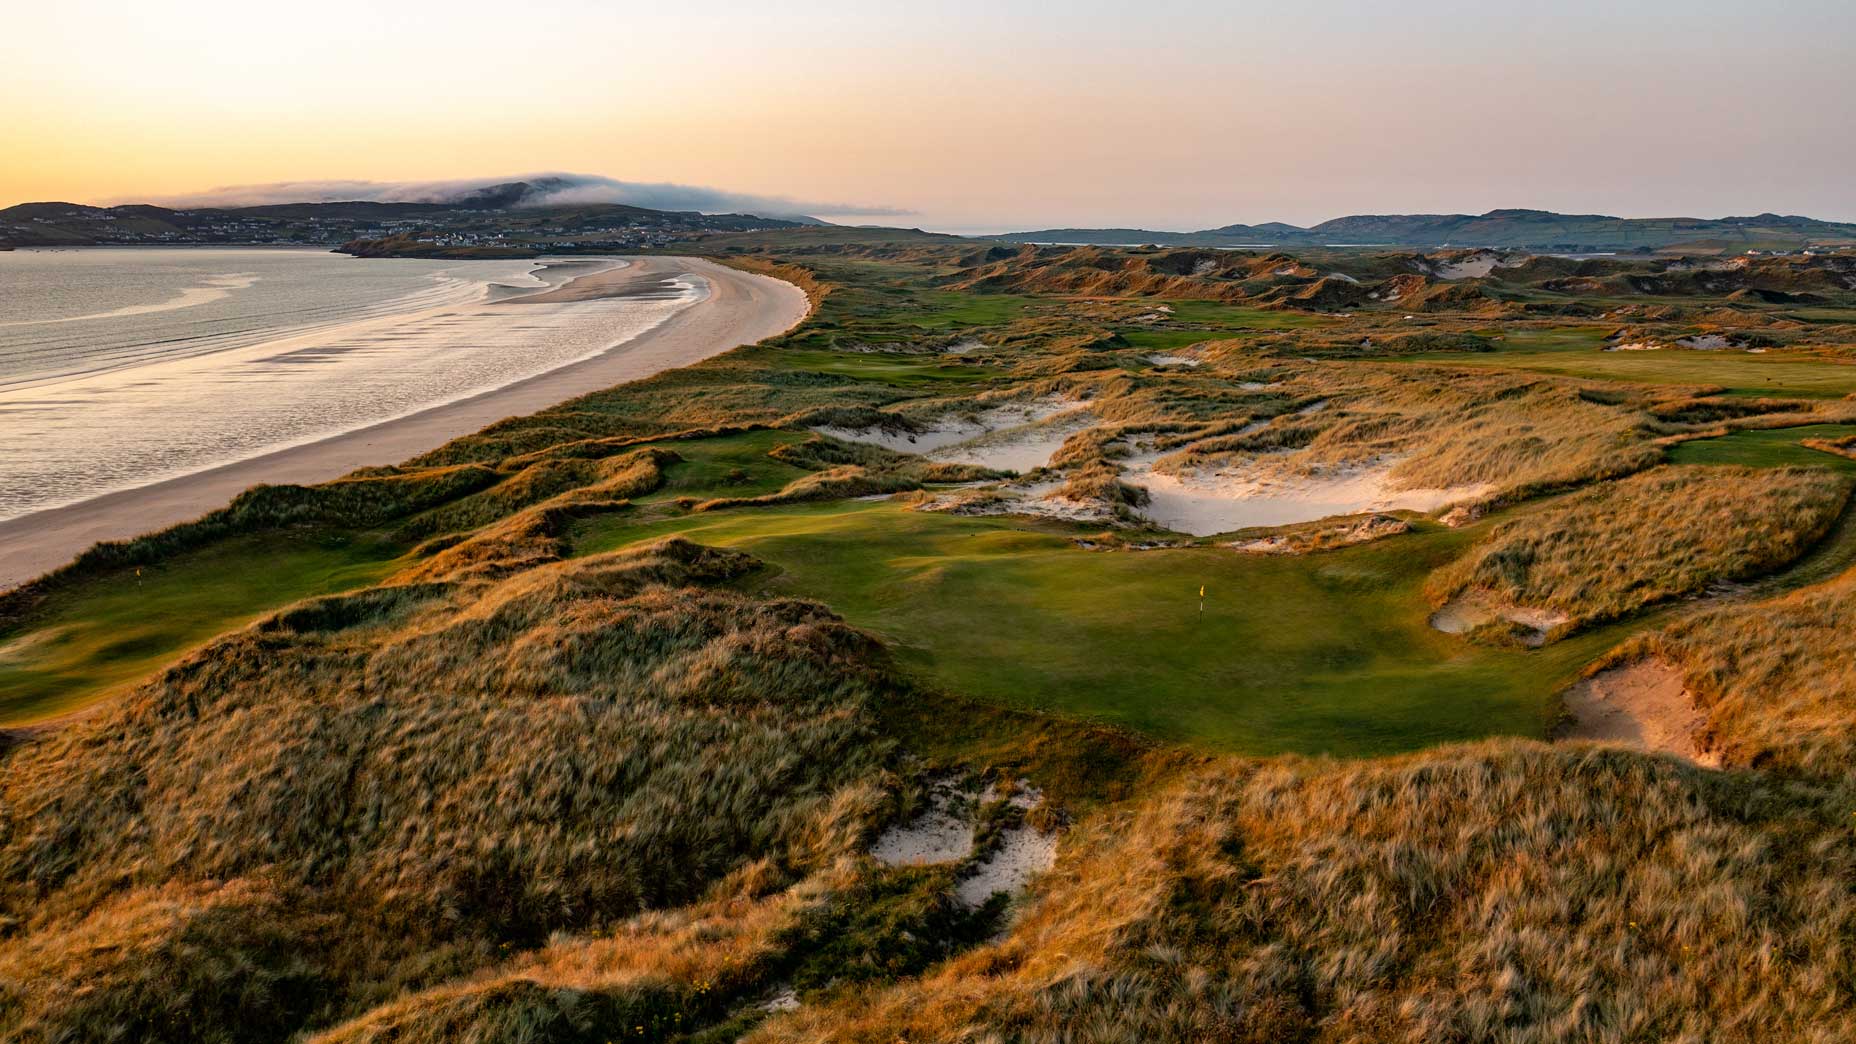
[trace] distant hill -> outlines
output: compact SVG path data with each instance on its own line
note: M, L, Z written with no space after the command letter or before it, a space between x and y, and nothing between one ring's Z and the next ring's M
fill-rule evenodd
M1250 246L1308 247L1312 246L1479 247L1575 252L1683 249L1697 250L1798 249L1814 245L1856 245L1856 225L1768 213L1749 217L1629 219L1602 215L1566 215L1542 210L1502 209L1479 215L1358 215L1333 219L1307 228L1276 222L1257 225L1236 224L1193 232L1170 232L1123 228L1062 228L1010 233L985 238L1014 242L1102 245L1138 245L1239 247Z
M486 186L442 202L387 202L365 201L308 202L239 207L173 208L142 204L100 207L64 202L33 202L0 210L0 246L189 245L287 244L329 246L355 241L410 236L442 243L446 247L545 250L563 247L606 250L658 246L704 234L797 228L823 224L815 219L779 219L747 214L705 214L693 211L664 211L620 204L541 204L559 189L545 178Z

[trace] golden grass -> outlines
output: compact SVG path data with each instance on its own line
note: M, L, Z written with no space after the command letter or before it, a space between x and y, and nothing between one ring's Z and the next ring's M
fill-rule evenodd
M1609 659L1621 660L1643 652L1655 652L1679 664L1706 717L1699 740L1725 764L1847 778L1856 764L1856 650L1849 638L1856 625L1856 572L1847 572L1828 582L1757 603L1732 602L1683 620L1622 648Z
M1100 816L1073 835L1037 901L1003 941L956 959L922 980L860 992L764 1025L750 1041L863 1042L1306 1041L1839 1040L1856 1033L1849 972L1856 903L1845 883L1856 868L1845 797L1833 790L1713 775L1670 760L1623 752L1503 742L1363 764L1218 762L1135 806Z
M0 947L0 1036L87 1040L108 1032L110 1012L147 1008L138 1018L181 1020L202 1038L240 1039L241 1004L183 991L152 995L171 961L258 990L238 969L272 967L315 979L315 1012L336 1012L436 974L444 979L482 965L500 942L533 947L556 931L602 929L645 911L692 903L713 883L760 860L793 877L834 864L870 829L880 797L875 784L891 748L874 728L877 647L813 604L754 602L710 588L755 566L747 557L670 540L645 549L528 569L506 580L387 587L309 602L206 647L107 710L11 752L0 765L0 911L16 931ZM293 999L263 1017L301 1020L308 1012Z
M1574 628L1619 617L1653 604L1703 591L1717 582L1752 579L1793 561L1823 538L1843 510L1851 491L1847 479L1824 469L1689 466L1661 467L1620 480L1598 484L1496 525L1471 552L1433 574L1425 589L1434 605L1474 589L1509 605L1559 610Z

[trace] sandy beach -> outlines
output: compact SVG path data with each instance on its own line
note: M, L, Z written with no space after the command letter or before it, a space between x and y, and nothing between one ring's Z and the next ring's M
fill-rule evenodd
M671 279L697 277L709 288L707 298L678 312L658 326L599 355L473 397L437 406L402 418L153 484L0 522L0 591L61 565L96 542L130 538L200 516L229 502L238 493L258 483L313 483L334 479L359 467L397 463L504 418L535 412L577 396L692 363L788 330L806 316L809 304L803 291L778 279L741 272L706 260L677 257L641 257L624 266L580 278L554 290L508 301L507 305L585 300L647 292Z

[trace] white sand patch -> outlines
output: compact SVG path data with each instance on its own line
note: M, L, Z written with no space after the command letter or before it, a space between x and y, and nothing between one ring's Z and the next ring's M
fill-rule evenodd
M1021 784L1007 794L990 785L973 801L971 792L963 792L950 780L935 782L929 794L929 808L910 823L887 829L870 851L871 856L887 866L938 865L959 862L973 856L975 836L972 814L980 805L1002 799L1018 810L1029 811L1042 803L1044 794L1036 788ZM978 908L996 893L1018 894L1035 875L1049 869L1054 863L1058 836L1026 826L1015 826L1002 831L1000 843L974 865L963 871L955 887L956 898L968 908Z
M1493 490L1492 485L1464 486L1447 489L1393 489L1390 485L1390 465L1324 475L1289 477L1231 472L1170 474L1153 470L1159 454L1150 452L1128 460L1122 478L1149 491L1150 503L1140 510L1148 519L1175 531L1202 537L1242 529L1288 525L1336 516L1395 510L1430 512L1456 501L1476 498Z
M1058 836L1023 827L1005 830L1001 844L956 884L956 897L969 908L977 908L997 893L1016 894L1026 889L1035 876L1050 869L1055 860Z
M1649 657L1603 670L1574 684L1562 694L1562 703L1572 721L1557 734L1559 739L1591 740L1671 753L1709 767L1719 766L1718 755L1702 748L1701 732L1706 720L1675 666L1659 658Z
M1259 391L1272 390L1282 386L1282 382L1278 381L1270 382L1244 381L1239 386L1241 390L1254 392Z
M1453 261L1432 265L1432 273L1434 277L1443 280L1451 280L1486 277L1497 267L1501 266L1504 260L1501 255L1486 251L1479 252Z
M937 785L929 795L929 808L909 823L892 826L884 831L870 850L871 857L888 866L938 865L966 859L974 848L975 832L971 819L954 811L959 794L951 786Z
M1197 367L1202 365L1202 360L1187 356L1172 354L1153 354L1145 357L1150 364L1163 367Z
M1638 341L1618 344L1606 347L1602 350L1607 352L1624 351L1650 351L1667 349L1667 345L1658 342L1646 341Z
M1086 410L1075 409L1033 423L991 431L973 439L936 449L926 455L934 460L975 465L992 469L1024 473L1046 466L1051 458L1069 437L1092 426L1095 417Z
M1531 632L1523 641L1530 646L1543 645L1550 630L1567 622L1568 615L1553 610L1502 604L1480 591L1469 591L1455 597L1431 614L1428 624L1438 631L1451 634L1461 634L1497 620L1506 620L1526 628Z
M1132 458L1124 469L1123 480L1147 489L1151 501L1140 510L1145 517L1166 528L1200 537L1244 529L1289 525L1336 516L1399 510L1429 513L1457 501L1474 499L1494 490L1491 484L1438 489L1394 489L1390 483L1391 465L1307 477L1247 476L1241 473L1191 473L1176 476L1152 470L1158 453Z
M1678 339L1677 344L1682 347L1694 350L1721 350L1738 346L1730 338L1719 334L1699 335Z
M896 452L933 455L936 451L979 440L993 433L1034 424L1077 408L1076 403L1056 398L1048 398L1026 403L1015 403L998 406L973 414L943 416L925 431L914 432L905 430L899 422L896 428L873 427L856 429L828 426L815 427L813 431L846 441L880 446ZM953 461L959 457L936 457Z
M1210 259L1205 259L1195 263L1192 275L1195 277L1202 277L1210 274L1216 271L1218 267L1217 263Z

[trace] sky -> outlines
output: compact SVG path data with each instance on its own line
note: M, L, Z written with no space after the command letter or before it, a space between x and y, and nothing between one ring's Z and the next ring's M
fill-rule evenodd
M91 203L199 199L216 187L338 180L403 184L569 170L644 185L703 187L800 204L829 219L972 232L1076 225L1187 229L1278 220L1307 224L1350 213L1473 212L1511 206L1635 216L1718 216L1772 211L1856 221L1856 4L1841 0L1570 0L1528 5L1448 0L1286 2L918 0L907 2L453 2L37 0L10 6L0 44L0 204L52 199Z

